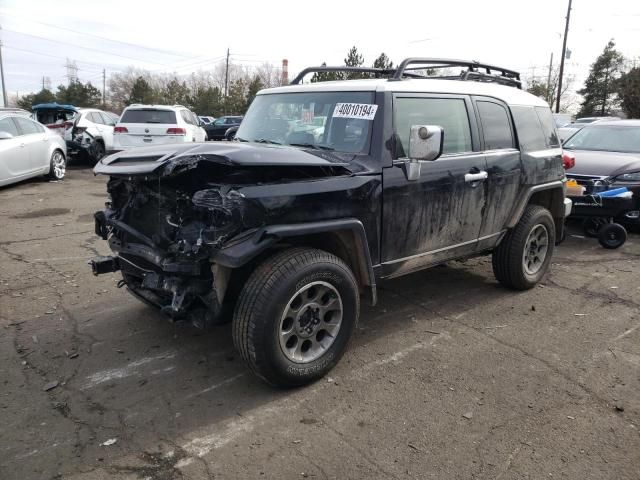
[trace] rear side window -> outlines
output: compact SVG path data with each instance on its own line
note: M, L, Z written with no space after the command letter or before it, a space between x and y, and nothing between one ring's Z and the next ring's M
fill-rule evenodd
M444 127L444 140L443 153L459 153L472 151L471 134L468 113L464 99L420 98L396 98L394 104L394 125L396 136L396 157L404 157L408 156L410 130L413 125L434 125Z
M32 121L25 118L20 118L18 117L14 119L18 125L18 127L22 132L23 135L35 134L44 132L44 128Z
M543 107L535 107L535 109L542 127L544 133L546 138L546 142L548 147L559 147L560 143L555 126L555 122L552 114L549 108Z
M99 113L95 112L92 112L88 114L88 119L92 122L98 124L102 124L104 123Z
M6 118L0 119L0 132L5 132L10 134L14 136L15 137L20 135L15 124L12 119L13 118L8 117Z
M493 102L483 101L477 101L476 104L480 115L484 137L485 146L485 150L493 150L498 149L513 148L514 144L511 128L507 111L502 105Z
M528 151L543 150L547 148L547 144L543 130L537 114L533 107L521 106L512 106L511 108L517 132L519 142L521 150Z
M131 109L124 112L119 122L120 123L136 123L159 124L176 124L176 116L174 111L154 109Z

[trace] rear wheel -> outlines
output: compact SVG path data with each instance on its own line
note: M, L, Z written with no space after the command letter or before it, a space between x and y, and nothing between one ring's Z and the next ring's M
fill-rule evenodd
M260 264L252 274L242 290L235 311L233 323L234 343L251 370L270 384L280 386L295 386L309 383L321 377L334 367L344 352L357 322L359 311L359 296L356 281L348 266L340 258L321 250L306 248L294 248L277 254Z
M529 205L516 226L508 232L499 245L493 252L492 261L494 274L499 282L509 288L520 290L530 289L538 283L547 271L550 263L555 243L555 227L553 218L548 210L538 205Z
M50 180L61 180L64 178L66 170L66 160L64 154L59 150L55 150L52 154L50 161L50 169L47 178Z
M105 155L105 147L103 143L99 141L95 144L94 155L93 161L94 159L96 163L102 159Z

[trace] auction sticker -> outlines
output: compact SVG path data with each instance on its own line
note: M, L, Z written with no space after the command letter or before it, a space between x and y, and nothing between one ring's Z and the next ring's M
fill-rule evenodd
M351 118L369 120L373 120L378 107L377 105L373 104L345 103L337 103L333 113L333 117L344 118Z

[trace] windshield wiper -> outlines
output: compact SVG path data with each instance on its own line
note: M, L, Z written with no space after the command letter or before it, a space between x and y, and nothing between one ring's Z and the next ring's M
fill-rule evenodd
M243 138L237 137L238 136L234 137L234 140L242 142L248 142L248 140Z
M293 146L315 149L330 150L335 150L334 148L324 145L315 144L307 143L291 143L288 145Z
M281 143L276 141L271 140L262 138L252 141L255 143L261 143L277 145L281 145Z

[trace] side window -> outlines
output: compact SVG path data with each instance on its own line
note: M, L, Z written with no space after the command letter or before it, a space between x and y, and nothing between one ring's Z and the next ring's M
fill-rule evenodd
M104 122L98 112L91 112L89 115L89 120L97 124L103 124Z
M185 122L189 124L193 124L192 113L186 110L181 110L181 116Z
M25 118L16 117L14 120L17 122L19 128L22 132L23 135L35 134L44 132L44 129L36 123L32 121Z
M519 142L521 150L526 151L545 150L547 146L544 133L536 112L533 107L521 106L515 106L511 108L517 132Z
M97 114L101 116L102 121L101 123L105 125L114 125L115 123L116 122L107 115L104 113L100 112Z
M0 120L0 132L5 132L10 134L15 137L20 136L20 134L14 122L11 117L7 117Z
M543 107L535 107L536 112L537 114L547 141L547 147L559 147L560 143L556 129L556 125L552 114L549 108Z
M509 148L514 148L513 137L507 111L502 105L493 102L483 101L477 101L476 103L481 120L484 137L485 146L485 150L491 150Z
M408 153L410 130L412 125L436 125L444 128L444 140L443 153L459 153L472 151L471 134L468 113L464 99L420 98L396 98L394 102L394 127L396 139L396 157L406 157Z
M198 126L200 122L199 118L192 112L190 112L193 125Z

